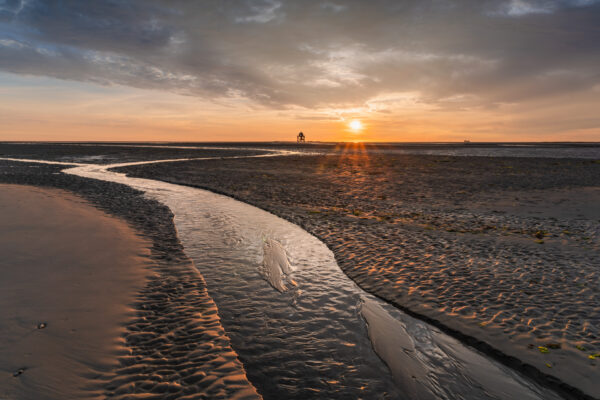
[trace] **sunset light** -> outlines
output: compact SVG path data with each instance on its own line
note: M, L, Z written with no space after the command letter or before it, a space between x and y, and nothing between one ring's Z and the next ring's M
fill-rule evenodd
M600 391L600 298L597 285L600 268L600 75L600 0L230 0L226 1L112 0L0 0L0 399L64 399L88 397L289 399L360 398L476 400L489 398L542 400L595 399Z
M598 126L597 27L600 0L565 1L503 0L450 5L434 2L426 7L416 0L401 7L393 2L327 1L243 0L226 7L210 1L204 8L185 2L126 0L71 3L15 0L0 3L0 113L2 117L1 140L132 141L248 141L294 140L298 124L316 141L356 140L356 135L368 132L368 141L463 141L466 136L473 141L598 141ZM555 42L561 51L547 44ZM362 29L358 24L378 29Z
M357 120L354 120L349 123L349 127L354 131L359 131L363 129L363 126L361 121Z

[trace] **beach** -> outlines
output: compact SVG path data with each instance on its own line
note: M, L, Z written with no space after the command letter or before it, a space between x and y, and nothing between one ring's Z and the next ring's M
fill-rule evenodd
M380 1L331 1L255 0L198 2L158 0L97 1L0 0L0 400L120 399L347 400L600 400L600 0Z
M254 204L301 226L321 239L332 249L341 268L364 289L429 322L511 366L551 385L567 384L593 397L598 387L595 355L599 350L598 239L599 164L593 160L460 157L420 155L371 155L358 149L328 156L295 156L252 160L202 161L133 167L121 170L134 175L205 188Z
M35 151L24 145L3 145L0 156L79 163L77 167L0 160L0 182L66 190L112 218L120 219L145 243L145 276L111 303L128 310L112 340L118 345L109 362L85 380L88 395L123 398L133 394L194 398L299 398L314 397L343 398L358 393L385 398L444 398L459 393L466 398L496 398L487 390L496 390L504 398L555 398L539 388L550 388L566 399L597 398L598 307L599 165L595 159L487 157L411 154L357 146L301 148L283 146L286 155L277 155L278 146L249 146L251 158L242 157L244 145L228 151L204 146L149 149L145 153L134 147L116 146L39 145ZM124 166L116 171L148 179L138 181L106 170L101 164L161 160L165 154L178 160L190 155L206 159ZM410 372L419 383L416 387L405 375ZM354 283L376 297L368 298ZM452 363L465 369L447 369ZM257 206L259 210L231 199Z
M197 2L158 0L96 1L0 0L0 400L120 399L345 400L600 400L600 0L389 1L259 0Z
M261 398L245 376L245 372L221 325L215 304L207 294L205 282L184 253L176 236L170 211L158 203L144 198L141 193L125 186L68 176L59 172L64 166L0 162L0 182L11 184L2 186L2 237L2 281L3 289L2 298L3 339L6 344L2 348L2 397L9 399L129 398L133 395L163 398Z
M119 339L124 333L122 325L133 311L128 305L133 301L133 295L144 283L147 273L148 243L140 239L123 223L107 216L70 193L55 189L42 189L30 186L0 185L1 265L2 273L0 302L2 335L2 373L0 398L34 398L45 392L48 397L78 398L86 395L84 389L91 384L84 378L115 366L115 360L123 350ZM100 394L93 391L87 395L95 397Z

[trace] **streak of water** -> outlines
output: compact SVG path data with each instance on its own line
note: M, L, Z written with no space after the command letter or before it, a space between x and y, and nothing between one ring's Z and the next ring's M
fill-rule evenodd
M529 158L563 158L596 159L600 158L600 147L595 143L589 143L587 147L583 145L577 146L561 145L557 143L533 143L529 144L501 143L462 145L455 143L423 143L419 144L395 143L379 143L382 147L372 144L363 150L371 154L405 154L462 157L506 157ZM240 146L235 144L219 146L162 144L108 144L78 143L78 146L146 148L197 150L232 150L259 151L276 155L319 155L336 154L336 149L315 147L309 144L302 147L298 150L286 150L278 148ZM73 145L73 143L64 143L64 145Z
M132 178L108 170L116 165L94 165L86 164L63 171L79 176L126 184L167 205L174 213L177 230L186 252L207 281L209 292L218 306L222 322L253 383L266 398L313 398L484 399L559 399L555 394L542 388L428 325L365 293L339 269L332 253L322 242L299 227L257 208L211 192L146 179ZM279 270L291 284L276 291L261 272L267 267L273 271Z

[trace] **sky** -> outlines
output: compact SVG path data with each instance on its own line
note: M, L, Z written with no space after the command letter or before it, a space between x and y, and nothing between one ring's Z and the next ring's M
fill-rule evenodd
M383 141L387 142L464 141L600 141L600 0L344 0L120 0L68 1L0 0L0 140L113 141L252 141L291 140L302 130L310 141Z

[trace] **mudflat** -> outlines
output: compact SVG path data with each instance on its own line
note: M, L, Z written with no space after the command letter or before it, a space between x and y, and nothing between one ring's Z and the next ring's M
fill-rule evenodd
M364 289L432 323L512 366L549 383L563 382L593 397L598 390L598 353L600 349L600 270L600 218L596 204L600 203L600 164L596 160L380 154L350 148L336 154L293 156L258 159L214 160L130 167L120 170L132 175L205 188L243 200L298 224L324 241L334 252L341 268Z

